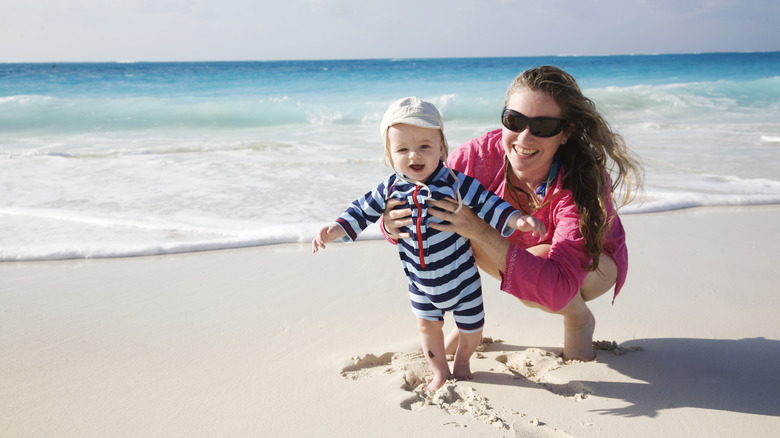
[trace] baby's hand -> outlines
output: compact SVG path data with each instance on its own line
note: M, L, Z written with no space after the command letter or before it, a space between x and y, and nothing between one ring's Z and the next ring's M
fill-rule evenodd
M546 234L546 228L542 222L535 217L530 215L524 215L519 218L517 223L518 227L515 229L525 232L532 232L532 236L533 235L541 237Z
M314 238L312 242L312 252L315 253L320 249L325 249L326 245L325 244L333 241L341 237L345 234L343 230L338 224L332 224L321 229Z

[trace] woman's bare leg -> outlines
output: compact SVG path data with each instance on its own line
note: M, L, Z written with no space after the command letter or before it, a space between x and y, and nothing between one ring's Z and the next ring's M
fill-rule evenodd
M588 361L595 359L595 353L592 344L596 320L586 303L602 295L613 287L617 278L617 267L613 259L601 253L598 270L588 273L579 294L575 295L571 302L559 312L564 318L564 339L563 360L579 360Z
M563 359L566 361L572 360L589 361L595 359L595 353L592 344L596 321L592 313L585 303L581 294L577 294L567 305L557 313L563 316L564 320L564 336Z
M472 249L478 268L483 272L488 274L497 279L500 279L499 267L495 265L492 261L486 254L479 246L476 242L472 242ZM501 270L505 269L502 265ZM549 244L548 247L549 250Z
M586 302L599 297L612 288L616 283L618 271L616 263L611 257L601 254L599 261L599 266L598 270L589 272L584 281L581 291L581 295Z
M432 379L428 384L425 389L429 391L435 391L442 387L446 381L450 376L450 371L447 363L444 345L444 337L442 329L443 325L443 321L432 321L421 318L417 318L422 350L434 375Z
M614 286L617 278L617 266L612 258L603 254L600 257L598 270L589 272L585 279L579 294L575 296L569 304L558 312L554 312L536 303L520 300L530 307L539 308L550 313L556 313L564 316L564 340L563 359L568 360L592 360L595 356L592 345L593 335L595 328L595 318L585 303L604 294ZM499 267L490 264L490 258L482 256L483 252L478 245L471 242L477 263L481 270L499 279ZM540 245L527 250L534 255L546 258L549 253L550 245ZM448 350L455 342L454 333L448 337Z

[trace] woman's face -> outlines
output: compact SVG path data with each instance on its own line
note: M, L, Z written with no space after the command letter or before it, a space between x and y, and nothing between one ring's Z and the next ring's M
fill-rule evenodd
M503 146L507 157L518 179L532 185L544 180L547 176L554 156L560 146L568 140L569 130L565 129L556 135L547 138L537 137L531 134L527 128L520 132L515 132L503 127L502 138ZM506 108L519 112L528 117L545 117L562 118L563 114L561 109L553 98L541 92L523 89L510 96Z

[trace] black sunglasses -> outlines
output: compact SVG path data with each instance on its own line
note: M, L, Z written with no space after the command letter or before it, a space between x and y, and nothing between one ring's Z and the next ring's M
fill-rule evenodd
M504 107L502 114L502 122L503 126L512 131L517 132L521 132L527 128L533 136L545 138L554 136L560 133L567 126L567 121L562 119L547 117L528 117L519 112Z

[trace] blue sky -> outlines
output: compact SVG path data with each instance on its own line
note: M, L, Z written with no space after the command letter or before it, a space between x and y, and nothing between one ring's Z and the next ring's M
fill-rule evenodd
M679 53L780 50L780 0L560 0L552 2L507 0L182 0L1 0L3 13L0 17L0 62L131 61L183 61L454 57Z

